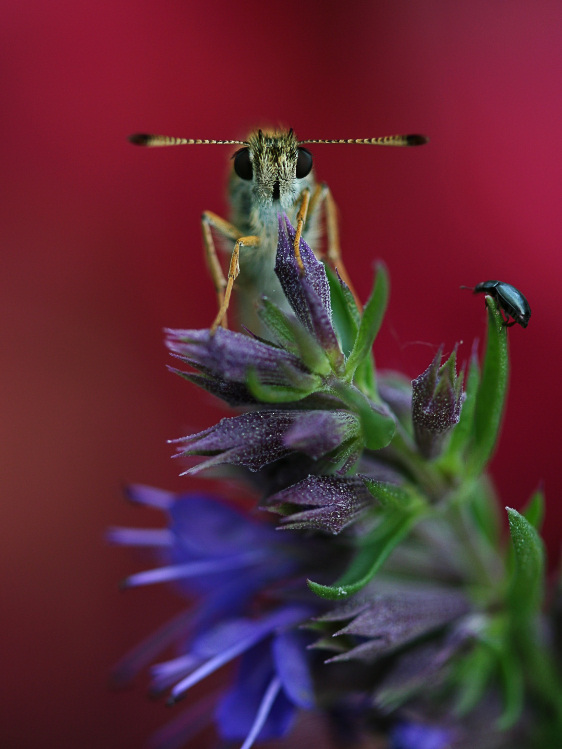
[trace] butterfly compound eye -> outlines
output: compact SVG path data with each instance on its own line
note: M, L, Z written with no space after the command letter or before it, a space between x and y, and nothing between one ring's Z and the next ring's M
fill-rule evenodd
M245 147L237 151L234 155L234 169L236 174L242 179L247 180L251 180L253 176L253 172L252 163L250 158L249 149Z
M299 146L296 167L296 178L301 179L305 177L311 172L313 164L312 154L305 148Z

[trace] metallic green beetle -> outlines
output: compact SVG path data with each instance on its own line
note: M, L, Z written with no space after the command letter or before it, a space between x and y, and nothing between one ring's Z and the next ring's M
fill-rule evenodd
M474 288L474 293L485 293L495 298L501 310L505 313L506 318L503 323L507 328L517 323L524 328L527 327L531 314L531 308L525 296L516 288L510 284L496 280L490 280L477 284ZM509 317L514 318L509 323Z

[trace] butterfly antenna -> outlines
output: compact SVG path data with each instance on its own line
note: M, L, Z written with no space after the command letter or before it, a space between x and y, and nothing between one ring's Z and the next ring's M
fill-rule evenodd
M226 145L247 145L246 141L232 140L188 139L162 135L141 133L136 133L129 136L128 139L132 144L147 147L158 147L184 145L215 144Z
M299 144L359 144L406 147L413 146L425 145L429 140L428 136L417 134L408 134L406 135L394 135L371 138L359 139L319 139L299 141Z

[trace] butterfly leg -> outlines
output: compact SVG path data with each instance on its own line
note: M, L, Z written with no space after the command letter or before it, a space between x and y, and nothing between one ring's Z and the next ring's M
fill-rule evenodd
M360 301L345 267L342 256L339 235L337 208L331 192L327 184L324 183L317 186L311 198L309 208L309 214L313 214L317 210L324 209L327 239L327 248L326 257L331 266L337 270L339 276L351 291L358 309L361 310L363 306Z
M240 247L245 246L258 246L260 241L258 236L244 236L234 225L209 211L205 211L202 216L202 229L206 260L214 284L217 297L218 311L210 329L213 336L219 326L227 327L227 311L229 306L232 289L235 281L240 272L239 261ZM212 229L216 230L220 235L235 242L226 279L220 263L212 234Z
M297 223L294 244L294 252L298 267L302 274L305 271L300 252L300 241L307 216L310 199L310 190L306 187L301 194L300 198L301 200L301 204L297 216Z

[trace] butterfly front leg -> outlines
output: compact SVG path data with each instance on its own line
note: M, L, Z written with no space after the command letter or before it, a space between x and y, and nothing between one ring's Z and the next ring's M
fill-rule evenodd
M240 273L239 258L241 246L257 247L260 242L259 236L245 236L231 223L212 212L206 210L202 216L202 230L206 261L211 275L217 297L218 312L210 328L211 336L215 333L219 326L227 327L227 314L234 282ZM228 273L226 279L219 260L212 233L212 228L222 236L235 242L230 261Z
M308 206L308 215L313 216L316 212L321 211L324 213L326 226L327 244L326 257L331 267L337 270L340 277L350 290L353 296L358 309L362 310L362 305L352 283L343 261L339 236L339 230L337 212L337 208L330 189L326 183L317 184Z

